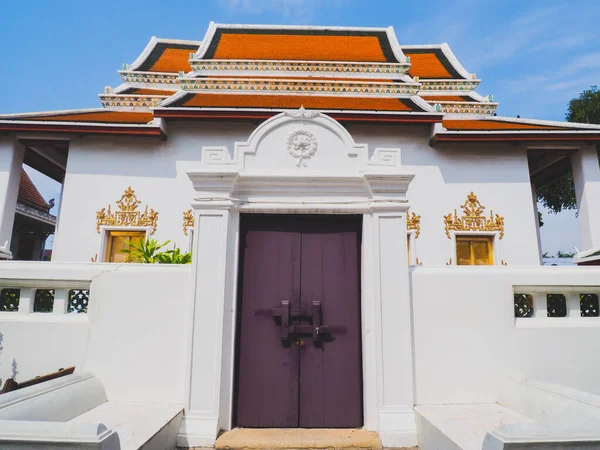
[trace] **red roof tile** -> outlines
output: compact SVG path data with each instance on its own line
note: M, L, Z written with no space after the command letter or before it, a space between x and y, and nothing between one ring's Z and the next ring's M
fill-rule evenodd
M45 211L46 213L50 209L49 205L45 200L32 181L26 172L22 168L21 172L20 183L18 195L18 201L24 203L28 204L32 206Z

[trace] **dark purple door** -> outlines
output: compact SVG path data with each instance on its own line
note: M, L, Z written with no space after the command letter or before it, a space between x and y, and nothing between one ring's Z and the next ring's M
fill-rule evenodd
M241 220L239 293L235 422L237 426L254 427L350 428L363 426L360 317L360 254L361 216L303 216L243 215Z

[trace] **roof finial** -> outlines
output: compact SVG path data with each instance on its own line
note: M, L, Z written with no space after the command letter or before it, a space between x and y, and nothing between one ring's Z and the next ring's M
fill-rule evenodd
M406 56L406 63L410 64L411 62L410 56Z
M183 78L185 75L184 71L179 71L178 74L179 78Z
M105 86L104 90L105 94L110 94L111 92L111 86Z
M129 70L129 65L127 63L123 63L122 66L122 70L125 70L123 71Z

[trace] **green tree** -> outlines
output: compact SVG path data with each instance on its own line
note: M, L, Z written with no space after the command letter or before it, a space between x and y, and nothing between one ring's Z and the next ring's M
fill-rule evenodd
M577 209L577 204L573 179L571 171L542 185L536 187L536 192L539 203L540 202L552 212L556 214L563 210ZM600 124L600 92L597 86L593 86L585 90L576 98L572 99L569 103L566 115L566 121L573 122L595 124Z

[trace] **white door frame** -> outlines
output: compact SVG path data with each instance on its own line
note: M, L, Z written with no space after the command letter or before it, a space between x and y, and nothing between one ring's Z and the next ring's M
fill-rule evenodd
M384 447L416 446L416 429L414 417L411 314L406 239L406 215L409 205L405 194L414 175L401 171L399 149L376 149L370 155L366 145L358 145L339 123L324 114L301 111L280 114L260 125L245 143L236 143L233 154L226 148L204 147L200 169L188 173L196 192L193 207L195 216L193 306L190 316L190 333L188 353L186 412L178 440L179 446L208 446L214 444L218 431L231 428L234 378L239 226L240 213L315 214L363 214L361 307L364 419L365 429L379 432ZM325 146L307 169L294 160L295 153L285 154L285 145L276 145L300 130Z

